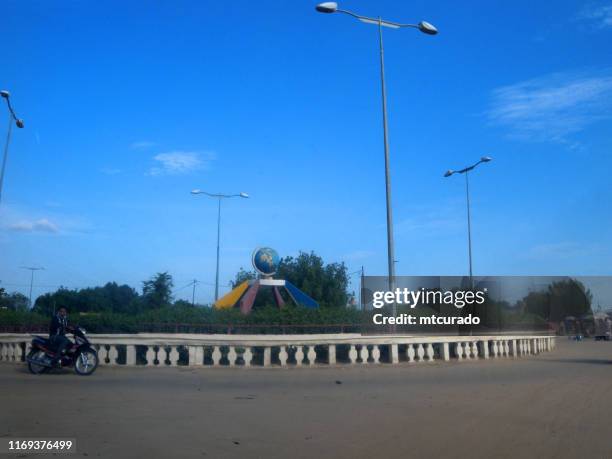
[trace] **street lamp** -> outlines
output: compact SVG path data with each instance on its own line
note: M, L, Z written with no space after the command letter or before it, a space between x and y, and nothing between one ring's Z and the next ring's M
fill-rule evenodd
M456 170L447 170L444 175L444 177L449 177L454 174L464 174L466 181L467 214L468 228L468 242L469 264L469 272L470 284L473 289L472 255L471 232L470 202L469 191L469 187L468 172L476 168L479 164L489 162L493 159L488 156L483 156L479 161L472 165L463 169L455 171Z
M216 259L216 268L215 291L215 303L218 299L219 283L219 263L220 241L220 230L221 208L221 203L222 199L227 198L237 197L244 198L249 198L248 194L244 192L239 193L230 195L209 193L205 191L198 189L191 190L191 194L196 195L203 194L218 200L218 215L217 236Z
M365 23L378 25L379 50L380 58L380 70L382 105L383 131L385 166L386 200L387 230L388 260L388 276L389 290L394 290L395 267L393 227L392 218L390 168L388 137L386 91L384 69L384 54L382 26L395 29L402 28L415 28L428 35L434 35L438 33L437 29L429 23L424 21L417 24L405 24L388 21L381 18L373 18L362 16L346 10L339 9L337 2L325 2L317 5L315 8L318 12L325 13L343 13L353 17ZM396 315L396 306L394 302L393 307L393 314Z
M4 100L5 98L7 104L9 115L8 131L5 144L3 157L2 166L0 173L0 201L1 201L3 182L6 165L8 154L9 147L12 131L12 125L14 121L18 128L23 128L24 124L23 120L18 118L15 113L12 107L10 100L10 95L9 91L1 90L0 95Z
M39 270L43 270L46 268L42 267L33 267L23 266L20 268L25 269L32 271L31 272L31 280L29 292L29 304L31 309L33 307L32 300L33 283L34 277L34 272Z

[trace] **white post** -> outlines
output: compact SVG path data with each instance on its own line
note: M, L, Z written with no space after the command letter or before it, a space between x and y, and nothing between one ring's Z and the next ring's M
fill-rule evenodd
M135 345L127 345L126 348L126 366L135 366L136 364L136 349Z
M328 361L329 365L336 365L336 346L332 344L331 344L329 345L328 346Z
M263 366L266 367L270 367L271 365L271 349L270 347L266 347L264 348L263 361Z
M442 342L442 356L444 361L449 361L450 359L449 344L448 342L444 342L443 344Z
M398 345L396 344L391 344L390 349L391 358L391 362L392 364L396 364L399 363L398 349Z

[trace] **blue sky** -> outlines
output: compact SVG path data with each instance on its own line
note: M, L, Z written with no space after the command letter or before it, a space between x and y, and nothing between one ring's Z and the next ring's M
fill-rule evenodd
M248 192L252 198L227 200L223 206L221 280L225 285L240 267L249 268L251 250L260 245L273 246L283 256L313 250L327 261L345 261L352 272L363 265L368 275L386 274L386 242L377 29L342 15L316 14L313 1L283 1L268 5L255 2L79 2L5 1L0 38L4 46L0 86L11 91L13 103L27 128L14 133L0 208L0 280L7 289L27 292L30 274L20 266L45 266L36 278L35 295L63 286L84 288L111 280L136 286L157 271L170 271L178 288L198 278L197 300L208 303L213 293L216 233L216 202L188 192L193 188L226 193ZM609 275L612 249L611 215L612 6L610 2L557 1L554 5L522 0L513 2L344 2L342 8L401 22L429 21L439 27L440 35L432 37L411 29L385 30L385 41L397 275L461 275L468 270L464 184L462 177L441 178L445 169L462 167L487 154L495 159L471 175L474 272L480 275ZM177 297L190 297L189 288L177 291Z

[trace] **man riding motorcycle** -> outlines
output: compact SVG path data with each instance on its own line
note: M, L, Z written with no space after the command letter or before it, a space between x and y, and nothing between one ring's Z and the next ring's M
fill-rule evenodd
M49 337L51 345L54 346L56 354L51 363L55 366L60 366L61 358L62 354L71 343L69 339L65 336L67 332L72 332L73 328L68 323L67 309L64 307L60 307L54 317L52 318L50 326Z

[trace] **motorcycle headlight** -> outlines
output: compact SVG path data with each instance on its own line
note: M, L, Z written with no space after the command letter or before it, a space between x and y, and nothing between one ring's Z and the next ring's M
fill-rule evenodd
M86 335L87 334L86 330L81 328L82 329L80 329L83 335Z

